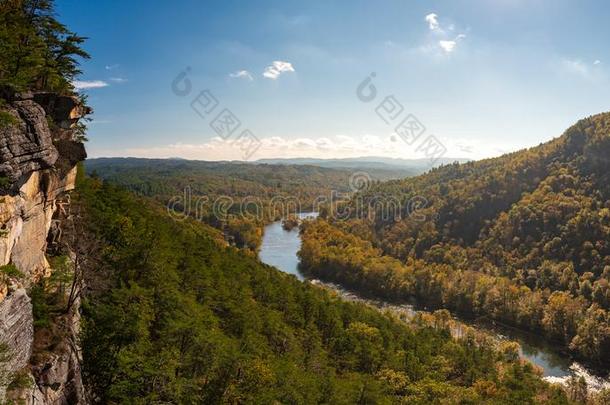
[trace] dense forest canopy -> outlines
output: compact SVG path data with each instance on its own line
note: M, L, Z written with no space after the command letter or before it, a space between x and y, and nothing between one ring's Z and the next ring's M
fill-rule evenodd
M124 187L138 194L152 198L164 205L171 204L172 208L221 229L240 247L246 247L254 251L261 245L263 224L301 211L312 211L318 205L333 198L338 193L345 196L350 190L350 176L359 169L338 169L304 165L252 164L248 163L191 161L178 159L160 159L108 158L88 160L86 166L89 173ZM401 177L402 170L372 169L370 173L371 182Z
M448 315L441 311L433 325L420 319L408 324L363 305L345 302L323 290L260 263L246 250L229 246L216 228L187 217L178 222L168 214L164 204L188 185L194 192L214 197L225 193L237 199L251 193L265 200L278 193L294 193L308 204L318 192L348 186L347 172L293 167L280 171L268 166L237 167L238 173L212 167L203 172L159 166L109 171L109 179L153 199L141 197L107 181L79 176L71 207L73 251L47 251L54 273L31 286L35 334L48 337L33 355L44 364L45 356L59 344L55 321L82 299L82 376L93 401L101 403L328 403L332 404L437 403L539 403L568 404L584 398L542 381L539 370L519 358L514 346L496 347L472 333L455 340L442 320ZM402 261L423 263L420 272L434 281L454 276L454 261L466 257L464 250L472 248L477 260L471 266L484 264L490 285L500 276L508 279L496 298L505 302L514 282L522 291L540 294L540 302L552 308L549 324L568 339L575 331L583 342L578 347L589 345L596 357L603 353L605 309L597 282L607 278L605 245L588 244L582 251L565 253L566 262L572 263L576 279L568 272L566 288L536 286L532 288L520 284L521 272L500 273L500 260L529 260L518 250L494 250L484 254L477 244L477 230L489 240L504 237L483 220L494 217L486 210L483 219L457 224L451 212L443 212L441 233L422 225L412 241L396 247L388 224L359 223L357 219L342 225L321 221L305 227L304 264L312 271L320 271L316 263L328 263L328 272L334 272L338 262L357 285L363 271L380 294L410 293L412 284L436 298L443 283L420 283ZM73 80L79 73L78 60L89 56L80 48L84 40L55 19L51 0L1 0L0 5L0 88L14 91L46 91L73 95ZM590 188L576 176L585 176L593 188L605 178L589 175L607 167L605 149L585 147L583 166L573 163L574 190L566 197L587 195ZM551 155L538 166L536 156L518 161L526 172L515 180L523 192L534 192L541 177L553 162ZM242 238L240 245L255 249L265 217L256 223L209 222ZM599 232L606 232L596 196L588 207L594 211L575 226L600 225ZM467 180L491 186L497 206L507 210L515 196L499 196L492 179L475 177ZM430 175L458 179L460 170L487 167L482 166L458 166L436 170ZM390 192L426 182L420 178L410 183L399 182L377 186ZM464 268L465 279L478 284L479 269ZM442 255L445 243L455 247L448 258ZM582 309L591 304L581 318L568 318ZM10 266L4 266L2 276L19 271ZM74 289L81 277L85 280L86 290ZM438 201L452 192L438 188ZM476 200L461 213L480 208ZM583 336L581 326L597 335ZM457 290L466 306L469 296ZM0 346L0 357L4 360L6 348ZM470 193L477 190L455 184ZM346 252L353 256L344 264ZM355 237L355 228L364 231ZM77 265L84 256L86 265Z
M223 246L211 228L194 220L175 222L162 208L109 184L94 179L81 182L76 200L85 209L88 228L105 246L98 259L100 272L90 282L102 277L104 288L89 296L84 307L84 330L83 345L86 375L95 393L103 402L242 403L343 403L347 404L400 403L568 403L562 391L543 382L531 364L522 362L513 354L498 351L471 335L455 341L444 326L409 325L360 304L347 303L320 289L263 264L234 248Z
M566 131L564 135L546 144L493 159L445 166L418 177L378 184L353 199L351 205L363 201L364 215L353 215L347 220L339 220L327 212L327 220L311 226L304 234L306 240L302 254L305 265L310 271L341 279L395 298L415 296L434 306L449 308L470 315L485 316L526 329L543 332L548 338L561 343L575 354L607 368L610 354L610 112L583 119ZM403 208L412 196L424 196L429 204L417 213L426 220L413 220L406 211L391 219L381 215L381 206L370 203L381 197L401 201Z

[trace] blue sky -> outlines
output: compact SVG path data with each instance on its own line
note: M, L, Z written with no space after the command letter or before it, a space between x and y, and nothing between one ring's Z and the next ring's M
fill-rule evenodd
M408 158L422 157L416 143L409 145L394 134L396 121L386 122L375 111L387 95L403 105L402 115L413 114L425 128L424 138L432 134L447 148L447 157L486 158L550 140L580 118L610 109L610 48L606 42L610 35L610 5L605 1L529 0L482 0L298 1L86 1L57 0L58 17L73 30L90 38L85 46L93 58L85 62L79 84L95 111L90 128L88 150L91 157L115 156L180 157L210 160L279 157L340 157L374 155ZM233 134L218 134L209 124L226 107L241 123ZM199 116L190 105L206 89L219 103L209 115ZM378 95L372 102L362 102L356 95L357 86L372 72ZM180 96L172 90L172 81L188 67L189 94ZM258 148L246 157L239 136L246 129L256 137Z

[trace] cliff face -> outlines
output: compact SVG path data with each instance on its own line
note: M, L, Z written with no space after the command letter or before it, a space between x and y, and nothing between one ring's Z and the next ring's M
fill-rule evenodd
M5 101L0 107L3 119L0 123L0 266L13 264L20 273L0 273L0 342L7 347L9 360L3 366L5 373L12 375L19 372L27 374L36 382L31 389L13 395L21 396L28 403L66 403L70 397L70 403L82 402L82 387L78 365L78 352L72 345L66 344L64 349L46 359L45 364L33 364L30 360L35 342L31 299L28 293L30 287L44 277L48 277L52 270L45 255L50 231L61 227L61 222L53 217L66 202L61 200L75 185L76 163L86 157L83 144L75 139L75 125L79 118L90 112L81 106L76 98L48 93L26 94L2 94ZM77 311L72 311L67 320L72 336L76 335L78 327ZM0 393L0 403L4 396L4 388Z

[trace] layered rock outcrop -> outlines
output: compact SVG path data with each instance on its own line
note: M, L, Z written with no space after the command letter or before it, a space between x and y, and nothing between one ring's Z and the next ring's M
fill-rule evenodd
M50 275L51 269L46 257L47 238L55 220L54 216L60 204L59 199L75 187L76 163L86 157L83 145L76 137L76 126L78 119L90 112L75 97L44 93L11 94L5 90L1 90L0 114L4 117L0 122L0 267L5 270L10 267L13 271L0 273L0 343L8 350L9 360L2 366L5 372L12 374L19 372L28 373L36 383L21 399L28 403L70 403L83 402L78 353L74 343L78 327L77 323L78 311L72 311L63 319L69 326L69 342L65 342L65 347L41 365L31 362L32 349L35 343L31 300L27 291L33 284ZM4 393L0 388L0 403Z
M16 290L4 299L0 308L0 330L2 333L2 340L11 350L11 355L6 366L9 370L18 370L27 365L31 354L34 333L31 301L24 288L21 288Z
M44 109L32 100L15 100L4 109L4 114L9 114L17 124L5 124L0 141L0 173L12 183L19 181L24 176L34 171L51 168L59 156L53 144Z

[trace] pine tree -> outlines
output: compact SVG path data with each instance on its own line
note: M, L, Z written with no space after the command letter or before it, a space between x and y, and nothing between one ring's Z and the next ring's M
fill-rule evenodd
M81 72L79 68L79 58L86 59L90 57L81 47L86 38L79 36L70 30L55 18L52 0L5 0L0 5L0 53L2 57L0 61L0 85L8 86L17 90L44 90L68 93L73 90L71 82Z

